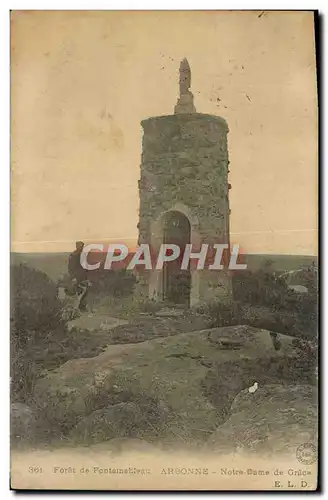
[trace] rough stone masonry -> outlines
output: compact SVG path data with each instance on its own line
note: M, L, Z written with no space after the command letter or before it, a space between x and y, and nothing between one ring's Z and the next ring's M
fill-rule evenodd
M152 117L142 121L143 133L141 171L139 186L140 207L139 212L139 244L149 243L155 253L163 242L191 243L196 250L203 243L229 243L229 187L228 178L229 166L227 140L228 128L226 121L220 117L196 112L191 91L191 71L188 62L185 58L180 65L180 76L179 81L180 93L173 115ZM184 293L180 292L175 296L171 293L172 281L170 275L175 273L168 265L162 270L139 270L136 291L137 297L159 301L165 301L179 303L179 297L186 306L195 306L217 298L231 296L231 279L228 271L188 270L189 275L177 275L177 283L185 283Z

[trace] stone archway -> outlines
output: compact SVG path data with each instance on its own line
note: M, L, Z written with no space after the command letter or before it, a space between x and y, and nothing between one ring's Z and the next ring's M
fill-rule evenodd
M151 236L150 241L152 250L154 255L158 255L160 246L164 241L164 223L170 213L177 212L188 221L190 228L190 234L188 242L192 244L195 249L198 246L200 241L199 230L199 222L197 216L195 216L187 206L181 203L176 203L168 210L161 213L156 220L153 221L151 225ZM164 274L163 270L159 270L153 269L150 273L148 280L149 288L149 299L157 301L163 301L165 288L164 283ZM189 305L191 307L197 304L199 300L199 274L197 270L191 271L190 282Z
M162 292L163 300L168 304L185 306L189 307L190 303L191 281L191 273L189 268L186 270L181 270L181 265L182 257L186 245L190 243L191 239L191 226L188 218L182 212L175 210L164 213L163 220L163 243L177 245L180 249L180 258L171 262L165 262L162 271L162 284L163 288Z

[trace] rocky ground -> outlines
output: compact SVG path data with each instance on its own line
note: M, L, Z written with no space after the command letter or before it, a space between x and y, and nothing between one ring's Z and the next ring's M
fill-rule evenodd
M84 313L79 317L74 320L69 322L69 329L87 330L94 335L101 335L104 341L108 344L120 344L141 342L158 337L164 337L206 328L208 324L209 320L206 316L189 310L178 310L163 309L153 313L139 312L134 314L132 318L127 319L123 314L119 318L110 316L107 312L98 308L94 313Z
M274 384L260 386L256 392L250 393L247 389L240 392L233 401L229 417L211 436L208 443L210 448L236 452L239 453L284 454L294 450L302 443L316 443L317 439L316 427L317 415L316 403L317 399L317 390L310 384L288 384L284 385Z
M72 359L37 381L30 407L16 403L13 409L12 431L18 442L20 437L29 435L31 445L35 435L46 444L76 446L103 443L120 448L124 442L163 447L190 446L237 450L241 448L254 451L284 446L295 447L295 441L310 442L315 440L316 418L316 380L311 370L304 369L292 337L285 335L272 336L268 331L241 325L232 327L205 329L206 320L189 313L171 314L162 310L162 315L141 315L135 324L119 323L112 318L91 318L90 332L100 336L104 345L103 351L93 357ZM253 393L247 389L255 384L257 388Z

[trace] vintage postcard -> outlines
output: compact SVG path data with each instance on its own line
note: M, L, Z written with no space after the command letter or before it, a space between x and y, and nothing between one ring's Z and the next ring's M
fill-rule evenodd
M318 489L318 456L318 113L315 12L309 11L11 11L11 488L16 489L86 490L234 490L297 491Z

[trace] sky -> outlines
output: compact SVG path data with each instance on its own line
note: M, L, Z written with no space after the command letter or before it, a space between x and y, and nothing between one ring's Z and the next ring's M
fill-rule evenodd
M178 95L178 72L181 59L187 56L192 72L191 89L194 95L197 112L223 116L229 125L228 145L230 164L231 241L239 244L248 253L317 255L317 106L313 16L311 12L155 11L151 12L87 11L14 11L11 16L11 200L12 250L20 252L54 252L71 250L76 240L95 242L115 241L136 246L139 200L137 184L140 174L142 129L140 123L144 118L172 114Z

